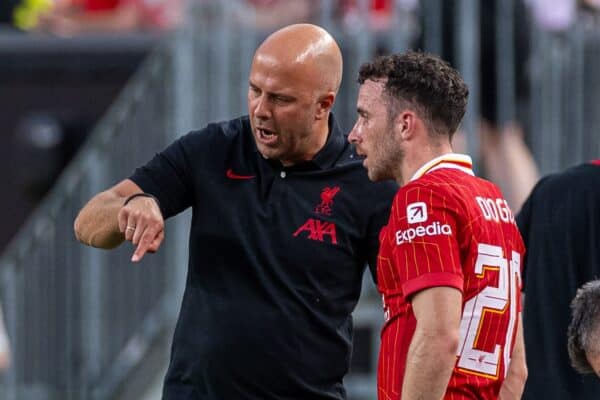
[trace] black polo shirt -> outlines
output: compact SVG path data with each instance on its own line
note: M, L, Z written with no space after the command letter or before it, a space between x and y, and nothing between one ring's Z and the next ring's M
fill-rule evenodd
M285 168L277 161L264 159L257 150L247 116L226 122L208 125L205 129L189 133L176 141L130 177L141 189L158 197L165 219L189 207L193 208L189 247L189 265L185 292L173 342L172 353L164 390L164 399L262 399L345 399L342 377L348 372L351 353L352 321L350 314L357 303L366 261L374 267L378 248L378 232L387 221L388 211L397 188L394 182L371 184L361 163L331 117L327 143L313 160Z
M562 173L550 175L539 181L517 216L517 222L527 248L524 267L524 331L526 355L529 373L523 398L529 400L600 399L600 380L594 375L580 375L570 365L567 349L567 328L570 321L570 303L575 296L577 290L583 283L600 278L600 166L588 163L568 169Z

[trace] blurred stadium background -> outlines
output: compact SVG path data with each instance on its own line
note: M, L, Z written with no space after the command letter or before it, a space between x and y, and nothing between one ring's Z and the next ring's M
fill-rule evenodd
M2 179L0 247L0 294L12 355L11 367L0 374L0 398L9 400L136 399L159 399L161 381L168 359L170 338L181 300L187 262L188 213L167 223L167 239L160 252L134 266L129 263L129 245L109 253L79 245L72 235L72 222L78 210L89 197L122 179L177 136L212 121L227 119L246 113L247 76L255 47L274 29L293 21L310 21L324 26L339 41L344 55L344 79L334 111L347 132L354 124L358 66L376 54L416 48L443 55L461 70L471 89L470 104L459 141L474 158L479 173L498 180L517 208L536 177L600 155L600 27L595 1L511 0L484 1L472 0L242 1L195 0L181 1L183 19L174 30L160 31L138 27L118 32L69 32L36 29L36 12L52 6L50 1L3 0L0 39L0 172ZM367 276L362 297L355 313L355 347L351 373L346 380L350 400L375 399L375 378L379 329L382 318L378 294ZM516 185L525 176L531 180Z

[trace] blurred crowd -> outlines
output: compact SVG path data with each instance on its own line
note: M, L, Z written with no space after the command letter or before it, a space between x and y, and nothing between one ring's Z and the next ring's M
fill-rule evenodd
M33 30L63 35L70 35L93 32L119 32L136 30L171 29L177 26L183 18L185 4L192 2L201 2L205 0L3 0L0 6L0 23L23 30ZM250 24L261 29L271 30L298 21L314 21L321 17L324 9L333 14L334 18L349 30L357 30L366 26L373 30L387 30L399 23L415 23L419 12L427 7L428 0L235 0L231 2L235 12L243 23ZM552 7L548 7L548 2L544 0L522 0L522 3L530 9L534 23L545 29L552 31L564 31L577 21L578 11L584 11L594 14L600 9L600 0L557 0L552 2ZM448 1L444 2L453 8L455 1ZM484 8L486 2L481 3Z
M201 2L205 0L3 0L0 5L0 23L24 30L34 30L63 35L70 35L89 32L119 32L135 30L171 29L179 24L184 16L185 2ZM387 30L396 24L408 22L403 16L416 16L420 10L425 8L428 0L333 0L329 1L315 0L236 0L231 2L236 13L244 23L252 24L257 27L270 30L298 21L314 21L322 15L323 9L327 9L346 29L356 30L366 26L374 30ZM600 7L600 0L555 0L550 8L546 0L523 0L524 4L530 9L534 22L545 29L552 31L565 31L576 21L578 11L596 12ZM454 0L443 3L454 5Z
M23 0L9 0L4 5L4 22L24 31L45 32L62 36L69 36L88 33L120 33L133 31L164 30L172 29L178 25L182 17L182 2L177 0Z

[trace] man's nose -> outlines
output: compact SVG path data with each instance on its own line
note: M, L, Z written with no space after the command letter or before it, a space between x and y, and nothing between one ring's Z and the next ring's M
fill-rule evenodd
M269 107L268 107L266 98L263 96L258 97L260 98L255 99L254 113L255 117L262 119L268 119L271 115Z
M355 124L350 132L348 136L348 142L352 144L356 144L359 142L360 138L359 133L358 135L357 125Z

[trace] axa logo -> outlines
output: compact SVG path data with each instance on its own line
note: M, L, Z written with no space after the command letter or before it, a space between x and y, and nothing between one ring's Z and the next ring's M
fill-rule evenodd
M326 215L332 215L332 208L335 196L340 190L339 185L334 187L326 187L322 190L321 195L321 201L315 208L315 213Z
M427 206L424 202L416 202L408 205L406 210L407 214L408 223L411 224L419 223L427 221L428 217Z
M307 238L313 240L324 242L326 239L336 246L337 242L336 227L334 223L330 222L322 221L314 218L310 218L294 232L293 236L296 237L303 233L308 233Z
M425 226L412 227L408 229L404 230L398 230L396 233L396 242L398 246L404 243L411 243L414 239L427 236L452 235L452 230L449 224L443 224L443 226L440 222L436 221L429 225Z

